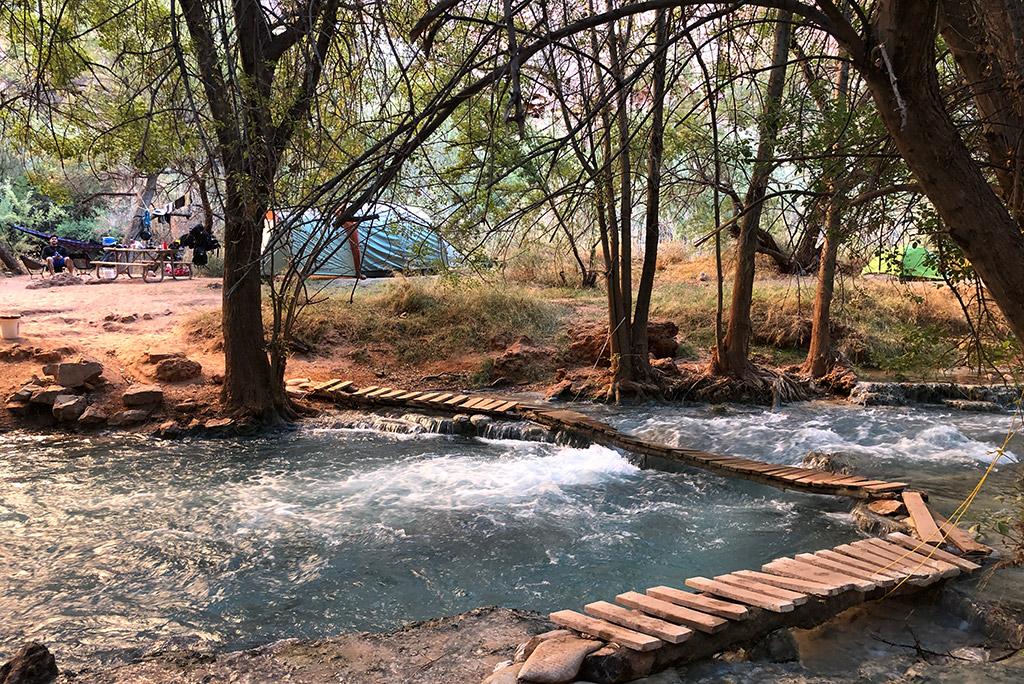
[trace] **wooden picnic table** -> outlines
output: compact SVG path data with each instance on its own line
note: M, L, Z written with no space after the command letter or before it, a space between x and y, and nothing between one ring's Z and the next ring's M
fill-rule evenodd
M174 279L191 279L193 275L191 263L175 259L180 249L156 247L152 248L123 248L111 247L106 249L101 260L90 262L96 269L96 277L100 279L102 270L113 268L114 278L123 273L130 278L134 278L132 269L135 269L145 282L162 282L166 271Z

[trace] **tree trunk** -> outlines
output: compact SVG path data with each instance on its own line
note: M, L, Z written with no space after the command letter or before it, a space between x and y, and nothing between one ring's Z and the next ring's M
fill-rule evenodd
M791 30L791 12L780 11L777 17L771 70L759 134L760 139L751 182L745 201L747 212L743 218L736 250L736 269L727 331L722 349L715 349L711 365L713 373L743 378L748 369L749 343L752 329L750 315L755 265L754 259L758 242L759 227L767 185L773 168L771 161L780 126L779 110L784 90L789 41Z
M869 55L859 54L858 67L871 91L880 116L901 154L949 230L950 235L981 277L1019 340L1024 340L1024 255L1024 238L1018 225L985 178L946 111L938 85L934 53L936 30L936 0L885 0L878 4L869 44L876 46ZM892 81L885 61L892 64Z
M812 330L808 355L802 370L815 378L823 376L831 369L832 361L830 326L830 308L833 295L838 248L841 238L841 222L842 210L839 198L835 198L829 204L824 241L819 262L818 284L812 318Z
M650 368L647 329L649 319L650 303L655 276L660 232L659 220L660 208L661 173L664 148L664 112L666 81L668 14L667 10L658 10L656 17L656 48L658 52L653 65L653 87L652 118L648 159L648 175L645 222L645 249L632 326L633 353L637 363L634 379L648 380L654 376Z
M0 260L7 269L18 275L24 274L25 272L21 264L14 254L0 241Z

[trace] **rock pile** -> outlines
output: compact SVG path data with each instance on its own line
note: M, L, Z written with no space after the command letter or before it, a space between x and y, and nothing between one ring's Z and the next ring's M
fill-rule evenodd
M10 411L18 415L28 415L35 411L49 411L58 421L66 423L78 422L86 412L89 406L88 394L100 388L106 381L102 378L103 366L95 361L80 358L72 362L55 362L44 365L41 370L44 377L35 376L7 399L5 407Z
M62 424L125 426L135 425L148 421L164 401L164 391L158 385L136 384L127 387L121 398L124 409L111 414L101 406L100 396L105 393L109 395L109 385L103 375L103 366L99 362L81 357L73 361L60 361L62 350L51 352L15 345L3 351L3 358L13 360L35 359L52 361L41 367L41 375L35 375L6 400L5 408L18 416L42 416L48 413ZM168 383L201 376L201 365L179 353L162 355L150 354L150 362L156 365L156 376ZM187 416L198 412L201 406L193 401L186 401L172 407L173 411ZM204 426L193 418L199 429Z

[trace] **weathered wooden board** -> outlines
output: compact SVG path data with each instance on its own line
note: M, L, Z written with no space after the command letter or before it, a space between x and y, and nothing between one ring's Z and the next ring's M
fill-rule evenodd
M750 615L750 610L747 606L726 601L703 594L698 594L666 586L649 587L646 593L651 597L731 620L738 621L747 619Z
M721 582L748 591L776 599L793 602L794 606L801 606L808 602L808 595L782 588L753 579L730 574L714 576L713 581Z
M982 555L986 556L992 553L992 549L977 542L968 534L942 516L929 508L929 511L934 521L939 527L941 533L946 535L946 539L964 553Z
M615 600L622 605L638 610L650 615L684 625L709 634L724 630L728 624L727 620L682 606L631 591L618 595Z
M636 651L647 651L656 650L664 644L660 639L618 626L611 623L568 610L562 610L550 614L549 619L555 623L583 633L594 635L620 644Z
M684 642L693 635L693 630L687 627L671 623L645 614L639 611L629 609L604 601L587 604L583 610L591 615L634 631L653 636L669 643L676 644Z
M691 577L684 582L689 586L717 596L740 602L774 612L792 612L795 607L794 602L777 599L757 592L737 588L731 585L701 577Z
M932 516L920 493L915 491L903 491L902 498L910 516L911 522L921 539L926 542L937 545L942 543L942 537Z
M919 540L900 532L894 532L887 535L887 539L894 543L909 549L918 551L918 552L950 563L957 566L960 570L969 574L981 568L981 566L968 560L934 547L925 544Z
M731 573L736 576L751 578L770 585L817 596L833 596L840 593L840 589L827 584L806 579L799 579L748 570L742 570Z

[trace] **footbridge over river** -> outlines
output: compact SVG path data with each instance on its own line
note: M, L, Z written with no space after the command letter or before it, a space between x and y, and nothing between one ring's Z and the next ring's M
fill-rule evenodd
M863 500L883 510L905 509L916 537L897 532L882 538L862 539L828 549L773 560L755 569L738 570L721 576L682 578L681 587L657 586L618 594L613 601L595 601L578 610L562 610L551 613L550 620L564 629L534 639L520 654L519 662L487 678L487 684L522 681L572 682L578 679L598 683L623 682L757 640L779 628L820 624L853 605L895 594L910 593L981 567L966 556L983 557L991 551L927 506L927 494L912 489L909 484L842 475L804 467L788 467L650 442L630 435L582 413L492 395L410 390L373 386L359 388L349 381L334 379L327 382L288 381L289 394L325 400L347 408L424 410L433 412L482 414L497 419L532 421L551 429L632 453L642 467L664 468L675 463L784 489Z

